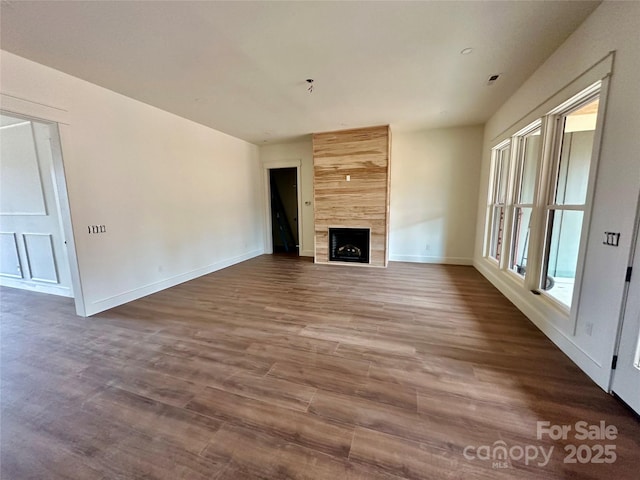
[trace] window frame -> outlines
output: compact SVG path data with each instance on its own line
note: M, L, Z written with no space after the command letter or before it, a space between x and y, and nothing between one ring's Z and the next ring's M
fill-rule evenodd
M586 86L576 93L568 93L564 101L560 96L555 104L548 104L548 110L540 112L538 119L534 117L516 131L506 136L506 132L495 139L491 151L491 164L485 225L483 256L499 272L507 272L501 277L536 294L535 302L541 302L550 308L549 315L567 332L575 335L586 255L586 250L589 239L595 187L606 108L609 80L610 76L606 75ZM582 107L597 97L600 102L598 109L589 169L585 202L575 208L583 212L573 293L570 308L541 289L542 269L548 232L547 212L551 197L556 192L553 188L559 166L559 158L553 155L562 139L563 130L558 133L557 120ZM527 267L524 277L510 269L516 208L530 206L520 202L520 184L522 164L520 138L536 130L540 128L541 141L537 164L531 220L531 229L527 254ZM490 255L493 221L493 212L496 184L496 151L510 145L510 170L504 218L502 249L499 262ZM572 210L572 205L562 205L562 210Z
M602 133L604 106L602 81L596 83L563 103L551 111L547 116L549 152L543 160L547 165L547 174L540 180L544 182L544 192L541 196L541 206L540 215L542 224L539 228L542 240L539 245L539 253L537 275L532 280L535 289L538 293L555 307L565 313L575 321L577 317L577 306L579 301L590 222L597 166L599 158L599 146ZM585 199L583 204L558 204L555 197L561 163L562 142L564 138L564 127L567 116L596 99L600 100L597 115L587 181ZM576 270L571 301L571 305L568 306L540 287L548 271L543 267L548 261L550 245L552 237L553 217L550 212L554 214L559 211L579 211L583 213L578 249Z
M511 138L507 138L491 149L491 166L490 187L488 193L486 216L485 237L484 256L500 268L502 268L504 261L504 241L507 237L506 226L508 225L507 208L509 201L511 164L512 144ZM496 256L492 255L496 217L495 213L498 208L502 208L502 219L498 219L498 222L502 221L502 236L497 239L496 252ZM501 186L505 193L502 202L500 197L501 187L500 182L505 184ZM506 167L506 172L503 177L503 171Z
M530 228L528 244L526 249L527 259L527 265L530 265L529 259L534 255L535 260L535 246L531 240L536 228L536 201L539 189L539 181L543 150L543 119L541 118L531 123L512 136L512 145L515 145L513 156L513 178L511 188L511 198L509 203L510 215L510 233L506 263L506 271L512 274L519 282L524 283L526 279L526 274L521 274L511 268L517 251L514 247L516 242L515 235L517 231L516 219L516 210L523 208L531 208ZM530 203L521 203L522 183L525 164L526 144L526 139L536 131L540 131L540 144L539 151L535 158L535 166L533 182L533 196Z

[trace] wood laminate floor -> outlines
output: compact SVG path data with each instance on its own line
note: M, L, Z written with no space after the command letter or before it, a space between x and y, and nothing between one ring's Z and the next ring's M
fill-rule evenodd
M5 288L1 289L1 480L54 479L270 479L376 480L381 479L638 479L640 470L640 422L619 402L597 387L472 267L391 263L388 270L316 265L307 260L274 256L262 256L89 318L76 318L71 300ZM536 438L538 421L574 426L577 421L616 426L619 435L613 441L577 441L571 432L567 439ZM569 444L587 444L580 458L597 454L598 444L615 445L615 463L564 463ZM466 455L499 452L500 445L510 450L509 459L498 464ZM537 459L518 458L521 452L535 452ZM541 448L552 455L543 467Z

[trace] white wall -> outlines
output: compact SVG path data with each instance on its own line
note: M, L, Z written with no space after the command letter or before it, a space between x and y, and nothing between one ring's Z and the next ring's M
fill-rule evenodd
M483 126L471 126L411 132L394 132L392 137L389 260L394 261L465 264L472 264L476 222L476 207L482 152Z
M260 159L264 167L275 162L301 161L301 185L299 186L301 197L301 209L299 213L299 217L302 227L302 235L300 241L300 255L314 257L314 236L313 187L313 148L310 136L308 139L292 143L287 143L266 145L260 146Z
M261 170L256 146L81 80L6 52L1 52L1 108L8 111L60 122L60 132L71 214L86 314L92 314L260 254L263 250L264 228ZM88 234L87 225L104 224L108 228L105 234Z
M640 37L638 33L640 22L640 2L604 2L496 113L485 126L482 179L478 202L478 221L474 265L499 288L586 372L603 388L607 389L611 375L610 364L614 349L622 304L625 272L629 259L640 184L640 117L637 110L640 97ZM572 325L545 303L543 298L534 296L521 285L503 278L482 256L483 229L489 170L489 154L493 139L577 78L610 52L615 50L615 61L610 84L595 192L594 205L589 232L584 275L575 333ZM621 232L620 246L616 248L603 245L603 231Z
M473 260L473 250L476 220L476 207L481 160L483 133L483 126L473 126L412 132L393 132L391 146L390 255L390 261L397 261L471 264ZM300 142L260 146L260 159L264 163L301 159L302 181L301 189L302 199L303 242L302 255L314 256L313 179L313 151L311 138ZM309 200L311 205L304 205Z

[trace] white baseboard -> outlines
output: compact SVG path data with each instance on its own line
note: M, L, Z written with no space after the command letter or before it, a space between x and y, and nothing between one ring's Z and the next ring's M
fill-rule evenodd
M389 261L401 262L424 263L441 264L464 265L473 265L473 259L464 257L450 257L432 256L410 255L401 255L391 254L389 257Z
M259 249L234 257L223 260L192 271L181 274L156 282L106 298L90 303L86 305L86 312L87 316L93 315L98 313L132 301L157 292L214 272L241 262L245 261L263 254L265 250Z
M506 297L539 329L566 355L599 386L607 392L611 376L611 370L608 365L601 365L586 352L577 345L568 334L559 329L550 319L554 316L544 308L533 294L529 297L523 295L509 282L497 275L481 261L476 261L473 266Z
M28 281L28 280L8 278L9 277L0 276L0 285L13 288L49 294L71 298L73 298L73 294L70 288L55 284L42 284Z

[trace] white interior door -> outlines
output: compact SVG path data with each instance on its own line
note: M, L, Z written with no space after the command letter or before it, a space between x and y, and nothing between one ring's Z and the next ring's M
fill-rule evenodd
M613 376L612 391L617 395L635 411L640 414L640 236L639 234L636 246L632 274L630 281L622 327L616 369Z
M20 288L73 297L70 271L60 215L60 211L54 173L50 125L12 117L4 114L0 116L0 284Z

